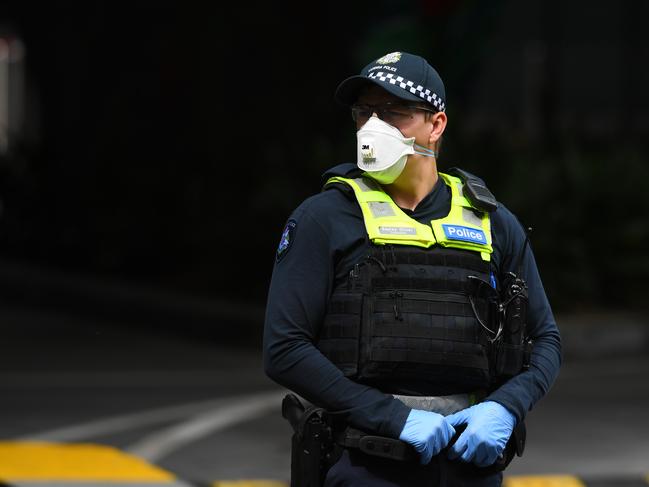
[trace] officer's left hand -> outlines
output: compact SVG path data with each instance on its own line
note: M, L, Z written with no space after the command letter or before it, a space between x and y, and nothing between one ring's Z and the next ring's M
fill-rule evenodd
M486 401L448 416L445 418L454 428L467 423L466 429L448 451L448 458L453 459L459 458L466 462L471 462L480 467L485 467L493 464L503 452L508 440L511 435L516 422L515 416L502 405L493 401Z

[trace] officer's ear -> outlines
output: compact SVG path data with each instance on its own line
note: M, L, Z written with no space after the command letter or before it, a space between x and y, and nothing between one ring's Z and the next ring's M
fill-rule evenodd
M447 124L447 115L443 112L438 112L430 115L429 123L431 127L429 137L429 145L435 147L442 136Z

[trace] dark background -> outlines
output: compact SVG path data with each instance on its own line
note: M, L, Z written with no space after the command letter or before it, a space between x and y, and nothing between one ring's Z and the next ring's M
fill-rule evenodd
M496 196L533 229L532 242L547 292L556 313L594 313L619 310L646 311L649 272L647 191L649 143L649 3L642 1L603 2L430 0L411 2L380 1L303 3L290 6L278 2L219 4L212 2L58 2L12 1L0 3L0 36L16 60L9 64L9 127L1 130L6 141L0 160L0 259L0 282L5 298L41 305L65 305L105 314L128 302L134 322L160 324L175 302L174 313L188 320L169 320L173 327L187 333L191 322L219 336L233 320L251 323L258 331L277 245L287 216L304 198L320 189L320 174L337 163L355 161L355 137L350 115L332 99L337 84L380 55L400 50L425 56L445 79L449 122L439 163L441 170L458 165L483 177Z

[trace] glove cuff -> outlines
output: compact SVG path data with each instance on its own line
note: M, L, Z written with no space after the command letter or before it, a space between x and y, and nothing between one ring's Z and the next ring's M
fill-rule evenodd
M512 427L516 427L517 420L516 416L505 406L498 402L490 400L491 401L485 401L485 404L489 403L489 405L497 410L500 417L507 418L510 420Z

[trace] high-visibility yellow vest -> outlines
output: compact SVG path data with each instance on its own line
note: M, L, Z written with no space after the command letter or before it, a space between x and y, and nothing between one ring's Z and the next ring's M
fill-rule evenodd
M438 174L451 189L452 198L450 211L446 217L430 221L430 225L423 224L411 218L400 209L378 183L366 177L353 178L331 177L326 184L337 182L349 185L353 190L361 208L367 233L373 243L379 245L391 244L408 245L426 248L436 245L479 252L483 260L489 261L493 249L489 213L475 210L463 194L462 182L459 178L442 173Z

